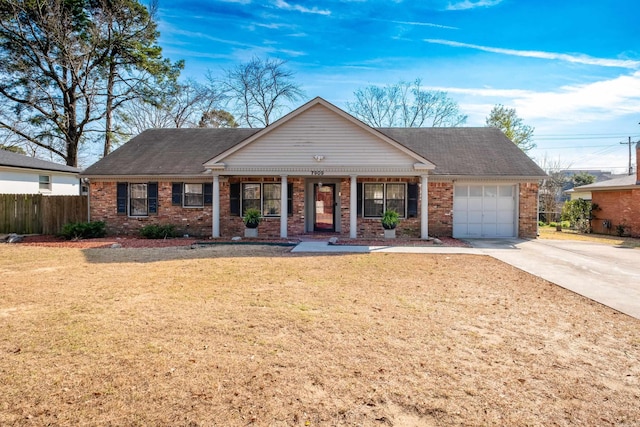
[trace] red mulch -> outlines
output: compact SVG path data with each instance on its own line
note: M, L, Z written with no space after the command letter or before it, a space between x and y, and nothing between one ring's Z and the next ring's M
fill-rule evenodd
M83 249L88 248L107 248L117 243L124 248L160 248L165 247L188 246L204 241L208 243L232 243L230 239L217 239L213 240L189 238L149 239L122 236L77 240L67 240L51 235L26 236L20 244L30 246L77 248ZM337 245L385 246L434 246L433 240L427 241L419 239L405 239L401 238L393 240L377 239L348 239L338 238ZM240 242L263 243L296 243L300 240L296 238L288 239L249 239L243 238ZM470 247L466 242L448 237L441 237L442 246L459 247Z
M30 246L58 247L71 248L106 248L110 247L114 244L118 244L125 248L148 248L163 247L188 246L195 243L198 239L190 238L152 239L146 239L131 237L110 237L75 240L68 240L50 235L34 235L32 236L25 236L23 241L19 244Z

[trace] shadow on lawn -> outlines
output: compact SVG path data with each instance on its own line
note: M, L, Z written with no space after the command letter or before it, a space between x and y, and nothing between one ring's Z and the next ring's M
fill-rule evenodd
M230 258L285 257L327 257L353 255L353 253L291 253L291 249L296 245L268 244L243 244L227 244L179 246L152 248L89 248L81 250L87 262L99 264L110 263L148 263L179 260Z

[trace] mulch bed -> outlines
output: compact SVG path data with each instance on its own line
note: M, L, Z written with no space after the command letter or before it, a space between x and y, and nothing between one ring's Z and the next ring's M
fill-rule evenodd
M224 238L218 239L175 238L165 239L147 239L124 236L117 236L69 241L59 237L50 235L32 235L24 237L20 245L33 246L75 248L108 248L115 244L119 245L124 248L155 248L189 246L195 244L283 244L294 244L300 242L300 238L282 239L251 239L243 238L239 242ZM440 237L441 244L436 245L433 240L409 239L404 238L391 240L379 239L346 239L338 238L336 245L383 246L436 246L459 247L471 247L467 242L447 237Z

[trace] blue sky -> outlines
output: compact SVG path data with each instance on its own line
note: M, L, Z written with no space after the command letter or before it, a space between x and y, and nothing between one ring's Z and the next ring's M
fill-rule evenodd
M237 0L215 1L160 0L158 18L161 44L165 55L173 60L185 59L186 66L183 76L203 81L208 70L215 75L254 56L284 59L309 99L320 96L342 108L353 99L354 90L371 84L382 85L420 78L426 89L446 90L468 117L466 126L483 126L492 107L498 103L514 108L525 123L534 127L537 148L529 153L534 159L567 167L613 170L619 173L626 172L629 148L619 142L640 140L640 2L636 0L412 0L328 0L320 1L284 0Z

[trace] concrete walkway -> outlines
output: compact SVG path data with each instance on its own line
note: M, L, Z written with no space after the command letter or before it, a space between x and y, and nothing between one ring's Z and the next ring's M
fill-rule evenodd
M640 249L629 249L588 242L560 240L478 239L470 241L472 248L432 246L423 247L381 246L352 246L330 245L326 242L302 242L291 251L299 253L366 253L381 252L447 254L453 253L487 255L504 262L631 316L640 319Z

